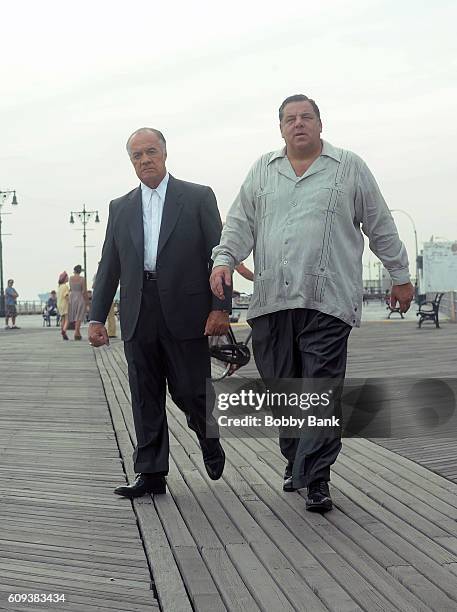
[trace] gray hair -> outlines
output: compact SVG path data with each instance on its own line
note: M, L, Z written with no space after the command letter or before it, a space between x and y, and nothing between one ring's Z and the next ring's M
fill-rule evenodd
M279 119L281 122L284 114L284 109L287 104L293 102L298 102L305 101L309 102L313 109L319 121L321 121L320 112L318 107L315 101L307 96L302 94L295 94L297 95L292 95L286 98L282 103L279 109Z
M140 133L149 132L155 134L158 138L162 145L163 150L166 151L166 141L164 136L162 132L156 129L148 127L143 127L134 131L129 137L126 144L126 148L129 155L130 155L130 143L133 137Z

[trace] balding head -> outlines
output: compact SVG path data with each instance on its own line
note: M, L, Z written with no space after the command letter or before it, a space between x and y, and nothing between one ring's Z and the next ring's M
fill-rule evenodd
M150 128L141 128L133 133L127 141L127 148L131 162L139 179L146 185L152 189L156 189L166 174L166 166L165 164L167 156L165 140L163 135L160 131Z
M130 148L130 144L132 140L136 135L144 133L151 133L157 136L162 146L164 151L166 151L166 141L164 136L162 132L156 129L148 127L142 127L133 132L129 137L126 144L126 148L130 157L131 152Z

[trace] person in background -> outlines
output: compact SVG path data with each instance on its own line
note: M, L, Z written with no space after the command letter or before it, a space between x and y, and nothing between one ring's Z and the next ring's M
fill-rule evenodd
M70 292L68 284L68 275L65 270L59 276L58 282L57 303L57 307L59 314L61 318L61 334L63 340L69 340L67 333L68 323L69 295Z
M89 323L90 319L90 312L92 300L92 294L93 296L92 290L87 290L86 295L86 312L84 321Z
M21 329L16 325L17 307L17 299L19 295L13 286L14 284L14 280L10 278L7 282L7 286L5 290L5 329ZM10 317L12 322L12 328L9 327L9 321Z
M241 263L235 266L235 270L243 277L248 280L253 281L254 279L254 273L249 268L248 269L242 261Z
M81 276L82 268L80 265L74 266L74 275L70 277L69 282L70 288L68 317L68 321L76 323L75 324L74 340L81 340L82 338L80 329L81 323L85 320L87 308L86 297L86 289L85 278Z
M43 316L44 320L49 328L51 325L51 316L56 316L56 326L58 323L58 316L57 303L57 295L55 290L52 290L49 295L48 299L43 310Z
M117 338L116 321L115 306L115 302L113 301L108 314L106 322L107 328L108 338ZM97 274L95 274L93 278L92 284L92 288L94 291L96 280ZM100 263L98 261L98 266Z
M47 312L49 316L55 316L58 314L57 309L57 295L55 290L50 291L50 296L46 302L46 306Z
M115 306L114 302L113 302L110 308L107 319L107 329L108 337L111 338L117 338L116 321L115 310Z

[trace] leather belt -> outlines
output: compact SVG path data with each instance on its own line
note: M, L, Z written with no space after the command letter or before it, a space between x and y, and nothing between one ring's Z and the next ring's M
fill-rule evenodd
M144 274L144 280L149 281L156 281L157 279L157 272L153 271L155 272L147 271L145 269Z

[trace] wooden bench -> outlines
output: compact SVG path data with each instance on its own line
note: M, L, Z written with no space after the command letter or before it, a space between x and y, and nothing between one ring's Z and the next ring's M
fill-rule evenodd
M401 319L404 319L403 313L400 311L400 307L399 306L395 307L392 307L391 304L390 300L390 296L391 295L387 294L384 296L386 307L386 308L389 312L387 319L390 319L392 314L396 313L400 315Z
M420 303L418 312L416 314L419 318L418 323L418 327L421 328L423 321L431 321L435 323L436 328L440 328L439 321L439 307L444 293L436 293L434 300L430 301L424 301Z
M396 313L399 314L400 314L401 319L404 319L403 313L401 312L399 307L392 308L388 303L386 307L388 311L389 309L389 315L388 313L387 319L390 319L392 314Z

